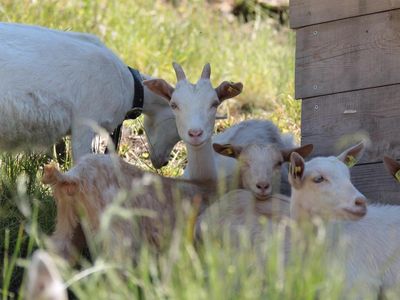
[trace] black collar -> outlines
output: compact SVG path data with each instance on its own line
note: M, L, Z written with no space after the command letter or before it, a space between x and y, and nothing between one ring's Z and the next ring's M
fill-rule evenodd
M142 78L138 70L132 68L128 66L128 68L131 73L134 80L134 96L132 105L132 109L127 112L125 118L125 120L130 119L134 119L138 118L141 114L143 109L144 97L144 91L142 83Z
M142 83L142 78L138 70L132 68L128 66L128 68L131 73L134 80L134 96L132 105L132 109L127 112L124 120L130 119L134 119L138 118L141 114L143 109L144 97L144 89ZM121 134L121 130L122 124L119 124L116 128L111 135L111 139L113 140L115 147L116 151L118 151L118 148ZM105 153L109 152L108 148L106 147Z

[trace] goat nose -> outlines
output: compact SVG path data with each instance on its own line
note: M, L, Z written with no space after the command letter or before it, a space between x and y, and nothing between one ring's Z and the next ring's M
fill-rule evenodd
M355 206L360 207L366 207L366 198L364 197L357 197L355 200Z
M203 130L199 129L191 129L188 131L188 135L191 137L199 137L203 134Z
M261 190L265 190L269 188L270 184L267 182L258 182L256 185L257 188Z

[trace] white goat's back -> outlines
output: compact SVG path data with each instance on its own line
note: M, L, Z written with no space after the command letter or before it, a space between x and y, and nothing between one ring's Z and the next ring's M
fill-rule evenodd
M49 146L63 136L71 132L74 136L74 128L80 121L91 120L110 131L116 127L123 119L131 104L133 96L133 81L128 69L118 57L95 37L87 34L64 32L35 26L7 23L0 23L0 144L0 148L8 150L33 147L42 148ZM76 134L84 145L78 145L75 154L81 155L90 151L90 136L81 134L77 129Z

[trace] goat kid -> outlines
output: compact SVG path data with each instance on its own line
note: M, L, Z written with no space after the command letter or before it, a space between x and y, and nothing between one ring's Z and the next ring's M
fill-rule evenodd
M281 169L283 163L289 161L291 152L296 152L303 157L307 157L313 150L313 145L309 144L300 147L288 149L282 149L279 144L252 144L245 146L226 144L223 145L215 143L213 145L214 150L221 155L233 158L238 161L239 187L251 191L256 199L261 200L267 200L271 195L280 191L279 187L281 179Z
M75 238L79 235L80 225L79 212L83 212L91 232L98 233L100 229L102 217L106 211L110 211L117 202L130 217L124 218L120 216L112 216L110 227L107 231L111 232L110 252L125 258L127 253L134 258L141 245L147 243L159 250L163 248L171 235L178 216L188 210L191 202L195 201L195 209L200 210L199 206L204 205L215 191L214 187L207 184L191 183L185 180L167 178L143 171L136 167L127 163L115 155L85 155L79 163L67 172L61 173L52 165L45 166L42 182L51 186L57 205L56 229L52 236L52 240L58 253L72 261L74 257L74 248L78 248L83 243ZM119 192L122 200L117 197ZM199 204L200 199L204 201Z
M204 67L200 78L195 85L189 82L181 66L175 63L173 65L178 81L175 88L162 79L155 79L144 81L144 85L157 94L165 98L168 102L175 115L176 125L179 135L186 145L188 158L188 163L184 174L184 178L195 180L217 180L217 169L212 148L211 138L214 130L217 108L224 100L234 97L241 93L243 86L241 82L235 83L224 81L218 87L214 89L211 84L210 79L211 69L208 63Z
M361 143L350 148L337 157L317 157L305 163L302 157L296 153L291 153L291 165L289 179L292 187L291 206L291 217L301 223L308 222L316 215L324 220L335 246L332 250L339 262L345 261L346 273L346 286L349 293L354 292L359 299L378 295L380 288L388 288L400 283L400 233L398 229L400 225L400 206L370 204L367 211L366 199L351 183L348 165L352 165L360 158L365 145ZM340 241L345 241L344 251L338 247Z
M280 172L282 163L289 160L291 153L295 151L299 153L305 157L310 154L313 148L311 144L296 148L280 150L277 144L259 145L251 145L243 147L229 144L222 145L218 144L213 144L214 150L222 155L224 155L234 158L239 161L240 186L242 189L230 191L209 207L198 217L196 228L196 237L200 238L202 234L203 229L208 228L215 234L219 235L229 230L231 237L237 241L237 234L243 230L250 233L251 240L254 244L258 240L262 240L263 230L262 219L266 219L269 221L277 221L284 217L289 217L290 198L276 193L273 189L273 179L280 181Z

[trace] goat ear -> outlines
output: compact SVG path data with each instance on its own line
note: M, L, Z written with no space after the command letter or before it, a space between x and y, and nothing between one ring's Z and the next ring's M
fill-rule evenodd
M284 161L290 161L290 159L291 153L295 152L299 154L300 156L304 158L311 154L313 150L313 144L307 144L300 147L295 148L291 149L287 149L281 150L281 151Z
M235 83L231 82L224 81L216 88L215 89L216 92L218 97L221 102L227 99L232 98L238 95L242 92L243 88L243 84L240 82Z
M67 295L63 283L56 266L49 254L41 250L37 250L34 254L30 265L28 270L27 287L27 293L30 299L52 299L67 300Z
M156 94L164 98L169 101L171 100L172 95L174 91L174 88L167 82L163 79L149 79L151 80L147 80L143 81L143 85Z
M230 144L222 144L214 143L213 145L214 151L222 155L234 158L238 158L242 150L242 147L240 146L234 146Z
M361 157L364 151L365 147L364 142L361 142L356 145L342 152L337 158L343 162L350 168L354 166L358 161Z
M390 157L385 155L383 159L384 161L384 163L387 169L394 178L399 182L400 182L400 163L398 162L394 159Z
M74 179L69 178L66 174L61 173L54 164L49 164L44 166L42 181L42 183L47 184L56 185L65 193L71 196L75 194L77 192L78 188L78 182Z
M305 167L305 163L303 157L296 152L292 152L290 156L289 175L289 181L291 185L295 188L299 188L301 185L303 177Z
M42 183L45 184L54 184L57 182L61 179L62 175L57 168L55 164L48 164L44 166L42 179Z

